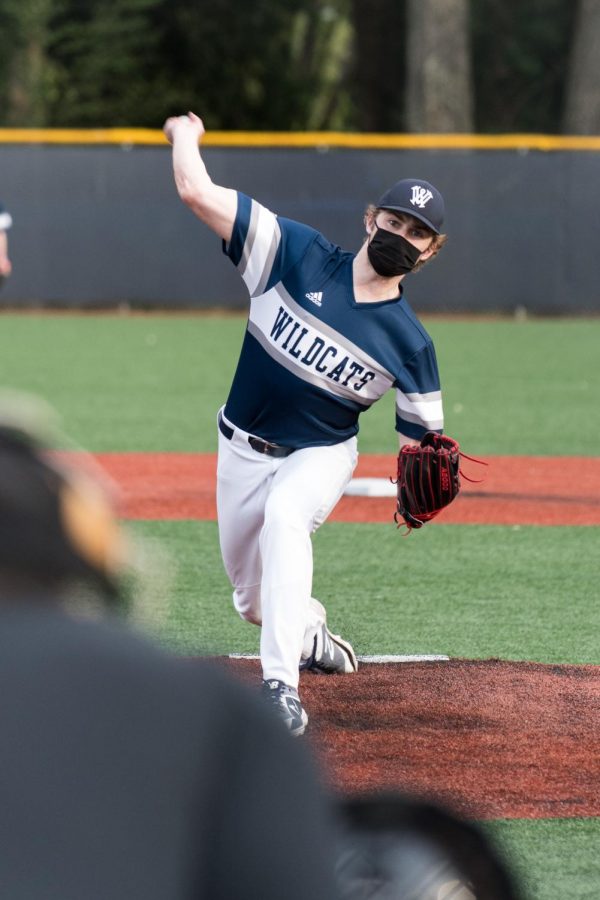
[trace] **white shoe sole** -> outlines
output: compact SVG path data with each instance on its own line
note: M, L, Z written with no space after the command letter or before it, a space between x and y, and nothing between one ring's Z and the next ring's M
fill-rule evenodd
M339 636L332 633L327 629L328 635L332 642L342 650L345 658L345 666L343 670L327 671L320 669L318 665L304 666L301 664L300 669L317 675L326 676L352 674L356 673L358 669L358 660L351 645Z
M357 672L358 668L358 660L351 645L345 641L338 635L329 632L329 635L334 643L339 646L348 658L349 659L351 668L345 668L345 669L343 674L352 674Z

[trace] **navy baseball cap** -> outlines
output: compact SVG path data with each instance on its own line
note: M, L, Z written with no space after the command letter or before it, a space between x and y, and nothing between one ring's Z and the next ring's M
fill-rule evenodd
M436 234L440 233L443 223L445 210L443 197L437 189L427 181L416 179L402 179L385 192L376 204L378 208L389 209L407 213L421 221Z

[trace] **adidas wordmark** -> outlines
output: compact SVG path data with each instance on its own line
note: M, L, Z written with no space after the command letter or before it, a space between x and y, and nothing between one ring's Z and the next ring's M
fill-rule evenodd
M309 292L305 294L307 299L321 307L322 303L323 292Z

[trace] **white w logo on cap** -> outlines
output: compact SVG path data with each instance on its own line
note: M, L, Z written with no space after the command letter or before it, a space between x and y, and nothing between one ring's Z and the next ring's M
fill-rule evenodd
M419 185L414 185L412 188L412 196L410 200L410 203L420 208L424 208L427 202L433 198L433 195L431 191Z

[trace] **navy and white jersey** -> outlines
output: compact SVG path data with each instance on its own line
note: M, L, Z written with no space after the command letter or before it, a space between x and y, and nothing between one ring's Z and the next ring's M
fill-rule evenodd
M428 430L442 431L443 415L437 362L432 341L402 294L393 299L374 303L356 303L353 287L353 253L341 250L313 228L278 216L240 192L231 241L223 249L241 273L251 297L249 319L238 365L225 409L226 418L241 429L281 445L298 448L339 443L358 433L358 416L390 389L396 389L396 430L418 440Z
M7 231L12 225L12 218L10 214L4 207L0 201L0 231Z

